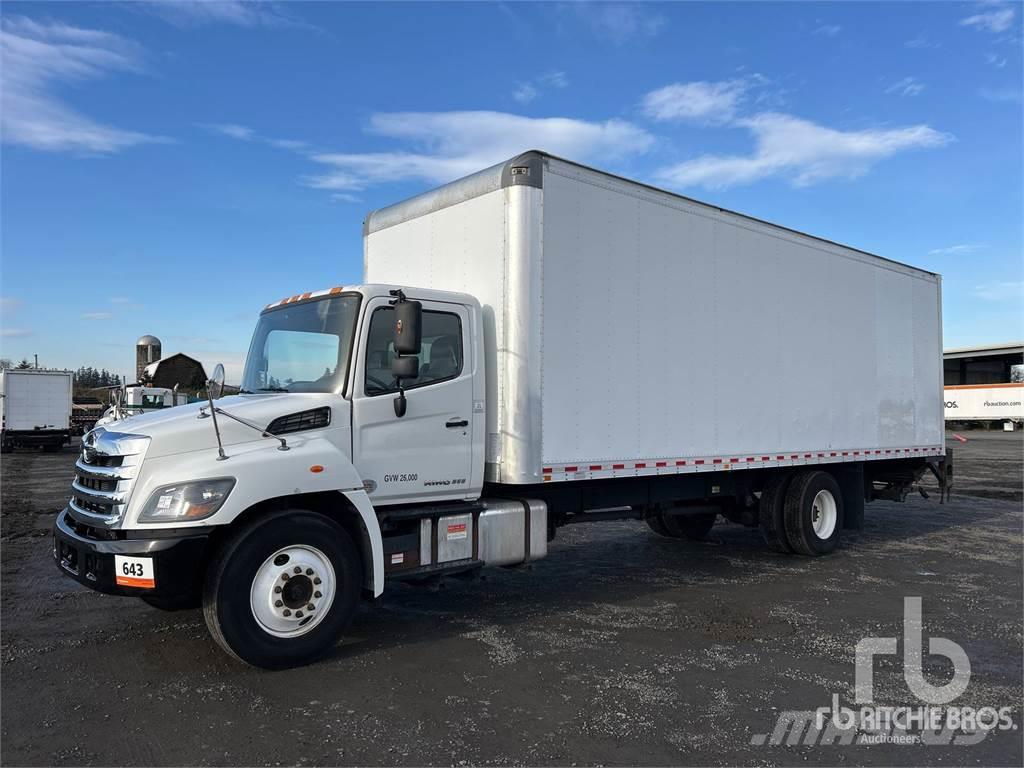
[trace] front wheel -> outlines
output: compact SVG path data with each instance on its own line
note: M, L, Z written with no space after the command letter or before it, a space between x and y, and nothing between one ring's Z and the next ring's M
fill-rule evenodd
M339 525L325 516L301 510L287 510L256 521L242 529L222 547L208 568L203 591L204 616L212 635L222 648L242 661L259 668L278 669L307 664L332 648L355 614L361 587L362 568L359 554L349 534Z

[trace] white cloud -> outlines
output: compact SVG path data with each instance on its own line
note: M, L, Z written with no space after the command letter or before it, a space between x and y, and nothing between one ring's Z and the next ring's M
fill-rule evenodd
M835 37L841 32L842 28L841 26L833 24L822 24L813 30L812 34L830 37Z
M536 87L529 83L519 83L513 93L513 98L518 102L522 104L528 103L534 100L538 94Z
M245 126L234 124L212 124L207 127L217 133L236 139L249 141L254 139L256 135L254 130Z
M191 26L221 23L244 27L273 26L309 26L286 13L281 4L269 2L256 2L249 0L147 0L139 4L170 23L180 26Z
M323 153L312 156L314 160L330 169L325 173L308 177L304 181L310 187L350 193L375 184L414 179L435 183L446 182L489 166L532 148L542 148L555 154L584 161L598 157L603 160L646 152L655 141L646 131L627 122L614 119L602 122L591 122L567 118L532 118L507 113L484 111L457 111L428 113L379 113L371 116L368 132L406 143L393 151L366 153Z
M855 178L867 173L876 162L902 151L942 146L952 140L951 136L934 130L925 124L893 129L872 129L853 131L836 130L786 114L764 113L735 122L750 131L756 140L753 154L724 156L706 155L661 170L658 175L662 182L674 187L702 186L712 188L751 183L768 177L781 176L797 186L805 186L830 178Z
M918 95L925 89L925 85L915 77L907 76L889 86L885 89L885 93L890 94L897 94L903 96L914 96Z
M982 244L976 244L971 243L967 244L960 244L934 249L929 251L929 255L937 256L954 255L959 255L976 252L985 246Z
M19 328L6 328L0 329L0 337L9 338L23 338L32 335L32 331L27 329Z
M201 126L215 133L241 141L262 143L280 149L296 152L306 152L310 147L306 142L297 140L271 138L261 135L251 128L243 125L232 123L217 123L213 124L201 124Z
M1024 281L1007 281L1003 282L994 282L975 286L973 293L978 298L989 301L1024 300Z
M4 142L28 146L38 150L95 153L110 153L141 143L167 140L139 132L124 130L99 123L64 104L55 93L57 86L72 82L98 78L115 71L137 71L139 67L139 50L134 44L113 33L75 27L58 22L42 24L23 17L4 18L0 33L0 113L0 131Z
M538 81L541 85L549 87L562 89L568 87L569 83L568 77L564 71L552 71L538 77Z
M575 2L570 5L577 14L591 29L597 37L617 45L621 45L634 40L653 37L660 33L667 23L665 17L650 10L651 6L643 3L587 2Z
M518 83L512 95L515 100L522 104L529 103L547 90L554 89L562 89L568 87L569 81L565 71L552 71L537 77L530 81Z
M1002 68L1006 66L1007 62L1007 58L994 53L989 53L985 55L988 63L997 68Z
M923 33L922 33L904 43L905 47L913 49L933 49L941 47L941 43L935 42L931 40Z
M81 318L88 320L105 320L113 318L113 314L111 312L101 311L95 311L89 312L82 313Z
M969 16L960 21L960 26L968 26L980 30L996 33L1004 32L1010 28L1013 23L1015 12L1015 8L1000 8Z
M670 84L644 95L642 106L644 113L653 120L678 122L693 121L712 123L723 123L732 119L749 85L742 79L716 82L700 81Z

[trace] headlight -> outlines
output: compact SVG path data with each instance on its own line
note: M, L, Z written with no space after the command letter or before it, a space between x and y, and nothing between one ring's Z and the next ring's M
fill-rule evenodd
M235 483L235 478L219 478L164 486L153 492L140 515L139 522L189 521L205 518L215 513L227 498Z

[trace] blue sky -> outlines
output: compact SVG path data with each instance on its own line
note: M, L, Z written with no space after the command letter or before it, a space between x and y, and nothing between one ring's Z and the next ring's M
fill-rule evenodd
M1024 338L1022 263L1022 5L1011 3L432 4L4 3L2 7L1 355L57 367L102 366L131 375L134 339L147 332L161 337L166 355L181 350L209 364L223 360L236 381L255 319L264 304L294 293L361 281L361 222L365 213L531 148L539 148L727 207L942 273L946 346Z

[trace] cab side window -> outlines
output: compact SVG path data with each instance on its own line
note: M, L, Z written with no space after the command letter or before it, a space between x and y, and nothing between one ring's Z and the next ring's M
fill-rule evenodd
M452 313L424 310L422 325L422 346L419 356L419 376L414 379L405 379L403 385L406 390L457 378L462 371L463 357L461 323L458 315ZM391 373L391 362L395 355L393 340L394 327L393 307L380 307L373 312L368 333L365 379L365 393L372 396L398 391L397 381Z

